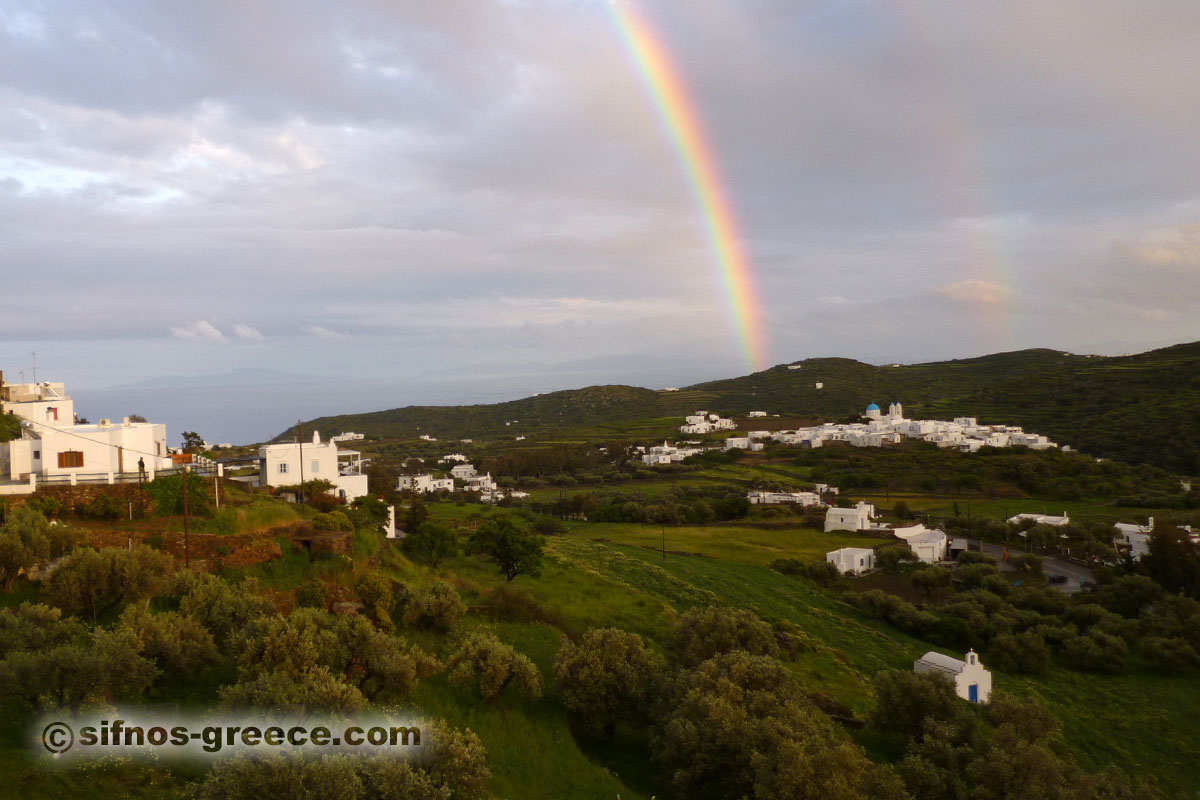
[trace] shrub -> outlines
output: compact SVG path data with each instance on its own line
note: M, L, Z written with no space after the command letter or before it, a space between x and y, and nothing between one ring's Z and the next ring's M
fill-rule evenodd
M485 610L489 618L494 621L515 622L542 622L558 628L564 627L561 616L557 610L538 602L531 592L523 588L506 584L498 587L485 598Z
M86 519L109 521L115 520L124 516L127 510L125 503L118 497L108 494L99 494L90 501L77 504L75 510L77 515Z
M151 499L156 513L160 516L182 515L183 511L183 474L160 476L144 484L143 488ZM189 514L200 516L210 516L214 509L213 501L203 478L198 475L188 472L187 477L188 505Z
M400 550L411 559L424 562L435 568L444 560L458 555L459 551L458 541L455 535L447 526L436 523L424 522L400 540Z
M50 496L43 497L34 497L27 501L24 507L32 511L36 511L44 516L48 519L53 519L61 516L64 510L64 504L58 498Z
M295 591L296 606L301 607L325 609L328 601L328 594L323 582L316 578L311 578L300 585Z
M404 624L424 629L445 632L457 626L466 612L466 607L457 591L446 582L438 582L428 589L416 590L409 593L404 604L403 617Z
M1100 672L1119 672L1124 669L1128 648L1123 640L1115 636L1094 631L1090 633L1069 638L1064 643L1064 655L1069 663L1077 669Z
M778 654L778 645L771 627L748 610L717 607L690 609L677 620L667 645L668 652L677 664L689 668L720 654L738 650L754 655L774 656Z
M327 513L317 513L313 519L313 525L317 530L334 531L353 531L354 527L349 518L343 511L332 511Z
M611 735L617 722L639 723L647 719L665 666L661 657L647 646L640 635L616 629L590 630L577 646L565 637L554 664L554 674L560 697L565 707L594 727L602 728Z
M878 673L873 681L877 703L870 717L870 725L878 730L899 735L905 738L918 737L922 732L927 720L951 720L957 714L959 701L952 683L946 677L935 674L919 674L905 670L889 670Z
M542 695L540 674L531 660L491 634L475 632L461 638L454 653L447 662L449 681L452 685L474 685L483 699L494 701L506 687L512 684L528 699L536 699Z
M994 638L989 648L989 663L996 668L1007 672L1039 674L1043 673L1048 669L1050 660L1050 651L1041 635L1031 630L1020 634L1000 634Z

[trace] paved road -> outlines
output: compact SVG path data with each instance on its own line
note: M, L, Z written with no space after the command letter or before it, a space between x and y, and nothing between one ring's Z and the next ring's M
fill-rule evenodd
M1046 575L1064 575L1069 579L1064 584L1049 584L1069 595L1080 591L1082 583L1095 580L1092 571L1087 567L1056 556L1041 556L1043 560L1043 568ZM1003 560L1005 546L972 540L968 540L970 550L981 551L996 558L1002 569L1007 567ZM1009 547L1008 551L1011 558L1029 552L1020 549Z

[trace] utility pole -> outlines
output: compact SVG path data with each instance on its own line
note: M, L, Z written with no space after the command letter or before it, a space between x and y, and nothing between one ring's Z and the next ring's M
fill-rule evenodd
M219 476L214 475L214 495L216 508L220 509L219 479Z
M300 502L302 505L304 501L304 486L303 453L303 436L302 421L298 420L297 427L298 432L297 436L297 440L299 447L299 458L300 480L299 490Z
M184 464L182 473L183 503L183 520L184 534L185 556L185 568L190 568L189 528L188 525L188 477L189 473L188 466Z

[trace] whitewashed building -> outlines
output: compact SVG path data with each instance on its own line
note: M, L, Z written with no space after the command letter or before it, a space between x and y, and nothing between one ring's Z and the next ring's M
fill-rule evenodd
M1031 520L1035 524L1041 524L1053 526L1064 526L1070 523L1070 519L1065 510L1061 516L1031 513L1021 513L1008 518L1007 522L1011 524L1019 524L1025 520Z
M875 555L874 550L867 548L842 548L837 550L827 553L826 562L834 564L840 574L859 574L875 569Z
M991 674L979 661L978 656L973 649L966 653L964 660L959 660L931 650L914 662L914 671L919 674L938 674L949 678L954 684L957 696L974 703L985 703L989 700L992 688Z
M927 529L922 523L902 528L897 528L892 530L893 535L905 542L913 553L921 562L930 564L945 560L948 549L948 538L944 531Z
M672 445L664 441L662 445L656 445L642 450L641 461L647 465L666 465L680 462L689 457L703 452L701 448L684 446Z
M1129 548L1131 559L1138 560L1149 553L1149 541L1154 529L1154 517L1149 517L1147 525L1142 525L1126 523L1116 523L1114 527L1117 531L1116 544Z
M431 493L441 490L454 491L454 478L436 478L432 473L401 476L398 480L396 491L406 490L418 493Z
M872 504L861 501L854 507L848 508L830 507L827 512L825 522L825 531L845 530L852 531L867 530L871 528L871 521L875 515L875 510Z
M750 411L747 416L751 418L763 417L767 417L767 412L763 411Z
M0 372L0 413L11 414L21 420L21 438L0 444L0 480L29 482L44 479L119 480L122 475L137 476L142 467L150 478L157 470L171 467L165 424L132 421L127 417L117 424L105 418L93 424L75 425L74 405L63 383L50 382L17 384L4 383Z
M816 492L781 492L749 491L746 498L751 504L758 505L796 504L806 507L810 506L821 505L822 501Z
M474 477L478 474L476 468L471 464L459 464L450 469L451 477L465 481Z
M338 447L334 441L322 442L319 433L314 431L311 443L292 442L264 445L259 450L260 472L260 485L273 487L294 485L315 480L324 480L333 484L335 494L349 502L367 494L367 476L361 472L361 460L355 460L348 464L341 463Z
M497 487L494 481L489 473L482 475L475 474L463 480L465 484L464 489L467 491L476 491L485 493L495 491Z

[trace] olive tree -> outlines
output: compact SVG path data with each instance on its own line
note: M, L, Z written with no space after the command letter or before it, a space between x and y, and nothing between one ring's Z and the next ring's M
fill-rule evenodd
M455 651L447 661L450 683L456 685L474 685L485 700L495 701L504 689L511 684L528 699L537 699L542 693L540 673L530 659L489 633L473 632L460 638Z
M772 628L748 610L719 607L693 608L681 615L675 624L667 645L668 653L676 663L684 667L693 667L716 655L738 650L757 655L775 656L780 651Z
M640 722L645 720L656 697L665 667L662 657L647 647L642 637L635 633L610 628L588 631L578 645L565 638L556 658L553 670L559 695L565 707L592 726L604 729L610 736L618 722Z

